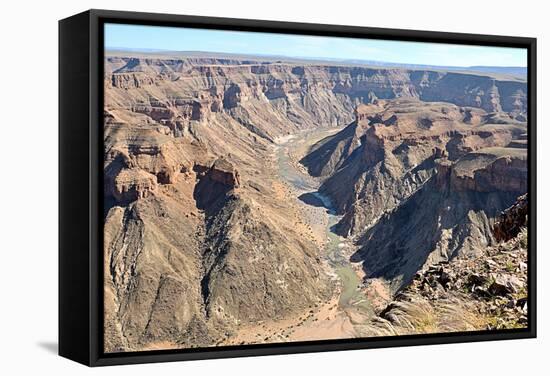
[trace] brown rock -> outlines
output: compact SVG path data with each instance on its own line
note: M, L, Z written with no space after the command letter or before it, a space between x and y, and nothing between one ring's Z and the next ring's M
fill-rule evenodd
M134 169L123 169L115 178L113 196L120 202L129 202L152 195L157 190L157 184L156 177L140 169Z
M523 227L527 226L528 208L528 195L526 194L518 198L517 202L511 207L503 212L499 217L493 229L495 237L498 241L506 241L516 236Z
M214 182L218 182L235 188L239 187L240 183L239 172L235 169L231 163L224 159L220 158L215 161L210 170L209 175Z

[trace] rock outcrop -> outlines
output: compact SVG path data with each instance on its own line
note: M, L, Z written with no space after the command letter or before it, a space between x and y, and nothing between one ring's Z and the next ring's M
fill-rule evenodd
M194 195L198 208L207 210L211 209L212 205L217 202L222 206L225 201L226 195L239 187L240 183L239 178L239 172L234 168L232 164L224 159L218 158L210 167L206 167L198 165L195 166L195 171L200 172L197 176L199 181L195 188Z
M467 109L443 103L429 103L401 99L390 101L380 101L373 105L361 105L355 112L357 119L341 132L316 144L301 161L311 173L326 178L319 191L330 197L343 218L336 228L339 233L346 236L360 234L374 224L384 213L393 209L415 192L440 169L439 180L444 175L445 163L451 164L468 154L489 147L505 147L526 130L524 125L511 120L506 124L492 124L485 121L487 113L479 109ZM460 174L453 176L453 186L478 183L478 189L492 190L491 183L495 186L511 184L526 184L522 179L525 175L526 165L511 158L493 159L494 165L477 172L476 178ZM460 162L466 171L468 164L488 157L471 155ZM500 170L505 169L517 178L508 181L495 181L500 175L505 180ZM521 192L525 186L509 187ZM478 121L473 123L472 113L476 114ZM526 154L505 149L512 154Z
M494 236L497 241L507 241L517 236L521 229L527 227L529 205L528 207L528 195L526 194L518 198L517 202L512 206L504 211L498 218L493 228Z
M389 281L394 291L408 284L414 273L430 263L449 260L459 255L474 255L495 242L491 229L495 222L496 216L504 209L512 204L515 199L526 191L527 171L526 154L516 155L514 150L503 148L486 148L466 155L454 162L447 160L435 160L436 166L435 173L406 198L390 211L386 211L376 223L359 237L360 250L352 257L354 261L370 260L363 263L368 278L383 278Z
M521 196L515 204L500 215L501 222L514 229L515 235L498 244L485 248L475 257L460 256L448 262L435 263L416 273L411 283L397 294L395 298L379 312L380 319L374 321L374 327L381 329L378 335L390 332L394 334L429 333L456 331L523 328L528 324L527 267L527 236L525 215L517 215L526 202L526 196ZM495 230L494 236L498 237L499 230Z
M157 190L157 180L155 176L140 169L124 169L115 177L113 186L114 190L112 193L115 199L120 202L131 202L141 198L145 198L152 194Z
M240 184L239 175L238 171L234 168L232 164L225 160L220 158L216 160L210 169L208 175L213 182L217 182L234 188L238 188Z
M359 106L355 112L356 120L341 132L317 143L301 161L311 172L325 179L319 191L330 197L335 209L343 217L334 229L342 235L352 237L360 248L352 257L353 262L361 263L367 279L382 279L393 293L409 283L417 271L434 262L447 261L462 254L471 255L496 242L491 230L498 214L527 190L527 150L508 146L517 139L521 139L526 129L524 124L511 120L495 124L488 122L495 118L481 109L465 108L443 103L427 103L414 100L399 99L390 101L377 100L375 104Z

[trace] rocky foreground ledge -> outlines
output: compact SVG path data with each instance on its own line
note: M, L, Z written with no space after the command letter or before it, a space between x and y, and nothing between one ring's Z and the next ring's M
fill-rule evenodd
M494 228L498 238L507 239L487 249L478 257L458 257L449 262L441 262L417 273L411 284L401 291L379 314L380 318L377 324L394 333L400 334L495 329L523 328L528 325L527 286L527 195L523 195L510 209L503 212Z

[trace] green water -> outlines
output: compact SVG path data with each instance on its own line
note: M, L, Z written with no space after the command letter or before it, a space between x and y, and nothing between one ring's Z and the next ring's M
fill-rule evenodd
M339 246L346 240L334 233L331 228L342 218L334 213L333 206L329 198L317 192L320 182L314 178L299 171L293 166L289 159L288 154L296 144L311 136L311 132L298 135L297 136L279 146L277 152L277 156L280 178L290 185L298 192L298 196L303 193L311 193L320 199L326 209L327 221L326 233L327 239L324 255L340 281L342 289L338 304L343 308L352 306L365 309L371 311L370 306L358 289L361 281L352 267L348 257L343 252L343 248Z
M343 240L340 236L331 231L332 226L338 222L341 217L329 213L328 216L329 217L327 229L327 235L329 240L326 246L326 252L329 263L332 267L339 278L342 286L342 291L339 300L339 305L342 307L348 307L353 305L357 302L362 300L362 295L358 287L362 282L352 267L347 256L342 254L342 248L339 247Z

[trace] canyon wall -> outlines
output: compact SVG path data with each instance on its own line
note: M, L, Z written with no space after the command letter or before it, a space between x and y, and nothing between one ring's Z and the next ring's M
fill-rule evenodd
M353 261L361 264L367 279L383 279L393 293L407 285L416 272L436 262L452 259L460 254L477 254L495 241L491 231L496 215L509 206L520 195L527 191L527 173L526 124L508 117L495 122L494 115L478 108L467 108L439 102L422 102L411 98L386 101L377 100L372 104L359 106L355 112L356 120L340 132L317 143L301 161L310 172L325 177L319 191L330 197L341 218L334 228L338 234L354 238L359 250L351 257Z
M385 277L396 291L430 258L439 259L492 242L489 229L495 215L525 190L525 142L527 101L526 82L483 75L422 70L376 68L210 58L147 58L107 56L105 63L104 159L105 231L105 348L106 352L216 345L230 337L241 327L300 315L330 296L331 283L323 268L318 244L289 199L287 189L278 179L272 152L277 138L320 127L347 126L343 131L316 144L301 161L310 174L324 180L320 191L330 197L342 218L336 227L338 233L356 239L359 249L352 259L363 264L367 277Z
M175 134L181 134L191 121L205 120L212 113L226 111L259 136L269 138L302 129L326 126L342 125L352 121L354 108L361 103L369 103L376 99L415 98L424 101L443 101L462 106L481 108L488 112L504 112L520 120L525 120L527 108L527 94L526 81L494 78L487 75L418 70L321 65L299 65L281 62L242 61L238 63L230 59L171 59L108 57L105 66L105 87L126 90L132 93L136 88L148 94L127 98L135 110L169 126ZM120 98L107 98L116 103Z

